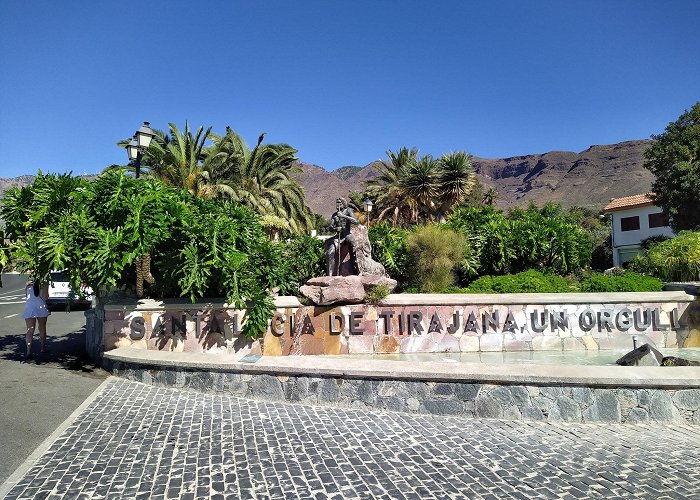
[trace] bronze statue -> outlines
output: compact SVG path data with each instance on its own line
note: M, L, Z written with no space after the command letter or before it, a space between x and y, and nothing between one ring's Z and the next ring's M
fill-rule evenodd
M332 216L329 228L335 233L335 236L326 240L325 252L327 271L328 276L336 276L341 275L341 267L342 259L346 254L350 254L350 264L352 269L350 273L354 274L356 265L355 258L355 240L351 232L351 226L359 221L354 217L354 211L348 205L344 198L338 198L336 201L336 211Z

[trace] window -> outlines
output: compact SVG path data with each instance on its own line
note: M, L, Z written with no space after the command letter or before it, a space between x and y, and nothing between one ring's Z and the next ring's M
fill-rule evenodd
M624 268L624 265L630 261L641 252L641 248L637 246L633 246L635 247L630 247L622 248L618 250L618 255L620 263Z
M623 217L620 219L621 227L621 231L631 231L640 229L640 221L638 216L633 216L631 217Z
M652 228L660 227L664 227L669 225L669 221L667 216L662 212L658 212L660 213L648 214L649 227Z

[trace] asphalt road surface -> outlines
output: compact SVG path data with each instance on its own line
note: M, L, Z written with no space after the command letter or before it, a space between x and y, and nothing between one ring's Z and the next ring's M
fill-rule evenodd
M24 289L27 277L15 274L3 274L0 292L0 484L4 481L31 453L60 424L101 384L108 374L91 363L85 355L84 344L85 308L68 311L54 309L47 322L47 346L50 352L25 361L24 324L22 317L25 302ZM33 352L39 352L38 331L35 337Z

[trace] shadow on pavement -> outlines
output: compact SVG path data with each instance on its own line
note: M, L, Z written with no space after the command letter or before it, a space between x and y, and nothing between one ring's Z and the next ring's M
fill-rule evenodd
M52 304L47 306L50 311L55 312L67 312L67 313L75 311L85 311L89 310L92 306L88 303L75 303L71 304L62 305L58 304Z
M31 359L25 359L24 335L8 335L0 338L0 359L25 363L54 365L63 369L90 374L101 371L100 367L94 364L87 356L84 345L85 339L85 327L81 329L59 337L49 336L47 340L48 353L38 353L39 345L38 334L35 334L33 346L34 351Z

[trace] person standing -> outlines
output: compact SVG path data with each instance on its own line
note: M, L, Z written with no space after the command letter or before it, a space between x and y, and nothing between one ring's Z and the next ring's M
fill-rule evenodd
M47 352L46 345L46 328L47 318L50 313L47 306L46 301L48 294L48 284L41 285L39 279L35 279L28 282L25 290L27 299L23 316L26 326L26 351L25 358L28 359L33 355L31 351L32 347L33 337L36 325L38 323L40 342L40 352L43 353Z

